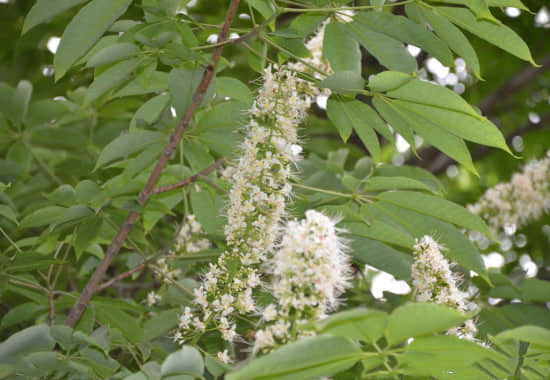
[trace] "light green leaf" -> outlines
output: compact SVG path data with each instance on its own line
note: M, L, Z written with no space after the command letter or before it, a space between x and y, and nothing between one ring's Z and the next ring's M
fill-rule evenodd
M158 337L165 335L172 329L178 325L179 316L181 313L180 309L172 309L163 311L157 314L150 319L145 322L143 327L144 333L144 341L148 342L149 341Z
M393 346L406 340L411 337L418 337L434 333L443 331L462 324L468 317L456 310L445 306L429 303L409 303L394 310L388 319L386 334L389 344Z
M251 104L253 99L250 91L247 85L235 78L229 77L217 77L216 82L216 91L219 95L224 96L237 100L246 104Z
M139 58L133 58L117 63L96 77L86 92L86 101L90 103L120 84L128 80L133 72L138 68L143 61Z
M420 213L429 215L465 228L472 229L480 232L491 238L493 238L485 222L479 217L471 213L460 205L454 203L436 196L429 195L417 192L407 191L390 191L376 195L376 199L407 208Z
M123 134L112 141L103 149L99 156L94 170L108 163L121 158L126 157L156 143L166 140L166 136L164 133L145 130L136 130L135 132Z
M3 328L7 328L22 322L26 322L35 316L38 312L46 310L44 306L37 304L33 302L25 302L25 303L18 305L14 307L4 314L2 318L1 325Z
M417 69L417 64L415 58L410 55L405 48L402 43L381 33L376 32L364 25L355 21L347 24L343 24L346 30L352 38L356 39L365 49L377 59L380 64L391 70L400 71L406 73L414 73ZM378 15L381 13L375 13Z
M411 21L405 17L399 16L384 12L377 13L373 12L362 12L354 17L355 21L377 32L382 33L397 40L411 44L423 49L435 57L445 65L448 66L453 66L453 56L447 45L424 27Z
M360 348L348 338L336 336L326 336L320 335L302 339L284 346L264 356L254 360L235 372L226 375L226 380L271 379L301 380L316 379L325 376L330 376L351 367L360 359L362 352Z
M361 74L361 54L359 46L356 40L350 39L347 34L343 25L338 22L330 22L325 28L323 44L323 54L328 60L332 69L336 72L341 71L350 71Z
M375 75L370 79L368 84L369 88L373 91L380 92L384 92L395 89L405 84L414 79L414 76L400 72L394 71L384 71L380 73Z
M522 10L529 11L529 9L519 0L485 0L489 7L514 7Z
M550 281L535 279L537 278L528 278L523 280L521 284L521 291L522 297L525 301L530 302L550 302Z
M327 115L337 128L344 142L348 139L353 129L355 129L363 143L367 148L376 162L380 162L380 148L378 138L369 123L374 119L379 125L384 123L380 123L375 119L377 116L368 106L357 100L347 101L339 101L329 98L327 106Z
M483 39L500 48L519 58L536 65L526 44L513 30L502 24L496 24L489 21L477 20L474 14L467 9L452 7L433 7L441 15L448 18L452 22Z
M119 329L124 337L131 342L135 343L143 341L143 329L138 324L137 319L127 312L122 310L116 305L111 306L104 303L100 303L95 306L94 307L98 321L107 326Z
M202 356L198 350L191 346L186 345L179 350L167 356L162 364L161 371L162 376L181 374L195 374L201 376L204 371L204 364Z
M444 189L438 178L428 171L416 166L396 166L388 164L381 164L375 169L375 176L406 177L419 181L425 184L430 188L432 192L443 193Z
M24 217L21 221L20 228L26 228L37 227L52 223L60 218L64 214L67 209L63 207L55 206L48 206L43 208L39 209Z
M56 81L63 77L73 64L89 50L93 45L126 10L133 0L94 0L79 11L66 28L63 34L57 51L54 59L55 73L55 77Z
M362 90L364 87L364 81L360 74L350 71L340 71L328 77L321 81L318 85L321 88L328 88L337 92L344 94L355 94L356 90Z
M217 202L218 197L214 198L212 196L205 188L200 191L192 191L190 197L193 211L197 216L197 218L207 233L213 235L218 235L222 234L222 229L223 223L219 215L222 214L218 211L222 205Z
M463 5L467 7L476 15L477 19L490 21L497 24L500 24L500 21L493 16L490 11L486 0L445 0L446 3L461 5Z
M464 141L460 138L452 134L433 124L428 120L413 117L397 105L391 99L383 97L375 97L373 103L382 116L386 119L395 130L403 136L413 149L415 143L412 131L414 130L428 142L458 162L462 164L473 173L477 175L477 172L474 166L468 149Z
M15 123L19 124L25 121L30 102L32 95L33 87L31 82L23 80L18 83L18 85L13 95L11 112L10 112Z
M407 4L407 13L409 8L410 7L419 10L439 37L446 42L449 46L458 56L462 57L472 70L476 76L481 79L480 66L477 55L470 42L464 34L446 18L441 16L427 8L419 6L415 4Z
M122 60L136 55L141 52L137 45L129 43L118 43L113 45L108 46L98 52L90 58L86 65L88 67L95 67L108 64Z
M505 331L495 336L498 339L507 340L514 339L522 341L539 345L545 347L550 348L550 330L537 326L522 326L517 328Z
M368 192L399 189L425 190L429 192L433 192L433 190L431 189L424 183L411 178L403 177L391 177L373 176L366 181L363 188L363 191Z
M155 71L149 74L145 73L139 75L115 93L112 97L114 98L155 93L166 91L168 88L168 80L169 76L166 72Z
M29 30L37 25L47 21L73 7L86 2L90 0L38 0L34 5L26 16L22 31L23 35Z
M9 220L17 225L19 224L16 213L12 208L6 205L0 205L0 216L2 216Z
M359 340L374 343L383 336L387 320L387 314L381 311L363 308L356 308L331 315L327 318L321 320L314 323L314 327L319 333L323 334L341 336L355 340Z

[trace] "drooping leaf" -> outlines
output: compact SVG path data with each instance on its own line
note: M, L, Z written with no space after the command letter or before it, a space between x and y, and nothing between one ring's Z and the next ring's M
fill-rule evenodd
M117 63L96 77L86 92L86 102L92 102L110 90L129 79L131 75L143 61L139 58L134 58L126 60Z
M113 45L108 46L98 52L92 56L85 66L90 67L96 67L108 64L132 57L138 54L140 50L137 45L129 43L118 43Z
M167 356L162 364L161 371L162 376L175 375L179 374L182 375L190 375L195 374L201 377L204 371L204 364L202 356L198 350L191 346L186 345L179 350Z
M447 18L453 23L485 40L519 58L529 62L535 65L529 49L525 42L511 29L502 24L496 24L492 22L483 20L477 20L474 14L470 11L464 8L448 7L433 7L439 14Z

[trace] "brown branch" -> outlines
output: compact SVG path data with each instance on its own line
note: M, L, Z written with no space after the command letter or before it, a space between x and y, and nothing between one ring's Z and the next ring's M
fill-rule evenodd
M183 180L177 183L153 189L150 194L158 194L174 190L183 187L187 186L195 182L203 176L207 175L225 162L225 158L221 158L207 168L200 172L195 174L190 177Z
M50 326L54 326L55 322L55 309L54 298L54 294L51 290L48 294L49 308L49 314Z
M191 102L185 114L174 132L170 137L168 142L148 180L138 197L138 202L144 206L153 193L153 189L164 168L177 146L183 134L188 127L191 119L201 102L215 73L215 69L220 58L223 49L223 45L215 48L212 53L211 62L206 68L204 72L200 83L192 98ZM71 310L65 324L72 327L77 323L88 304L91 298L96 291L100 281L106 272L112 261L119 251L131 230L139 215L139 211L134 211L129 214L118 233L107 250L103 259L90 278L81 295ZM223 25L220 31L218 41L222 42L226 40L230 26L235 16L239 4L239 0L232 0Z
M503 100L509 97L522 88L530 83L546 71L550 69L550 54L547 54L539 60L540 67L529 66L517 72L501 86L495 91L483 99L479 105L479 107L483 115L490 117L495 114L495 107L499 104L503 104ZM443 168L455 161L433 147L425 148L421 153L421 160L412 155L406 162L407 165L414 165L422 167L437 174L441 172Z
M125 272L121 273L118 275L98 286L97 291L101 291L106 289L110 287L117 282L129 277L147 266L156 260L159 255L155 255L149 259L144 261L132 268Z

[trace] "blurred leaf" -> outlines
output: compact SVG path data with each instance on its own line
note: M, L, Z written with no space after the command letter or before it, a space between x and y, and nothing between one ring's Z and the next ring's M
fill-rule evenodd
M336 72L343 71L350 71L356 73L361 74L361 53L357 41L349 38L346 33L343 25L338 22L331 22L325 27L323 45L323 54L328 60L332 69Z
M90 0L38 0L34 5L26 16L22 31L23 35L29 30L37 25L47 21L59 14L60 14L73 7L88 1Z
M142 150L158 142L166 141L167 137L164 133L145 130L137 130L130 133L123 134L112 141L105 147L98 157L94 170L112 161L125 157Z
M204 364L202 356L198 350L191 346L185 345L179 350L167 356L162 365L161 372L162 376L181 374L190 375L195 374L201 376L204 371ZM191 376L186 376L191 379Z

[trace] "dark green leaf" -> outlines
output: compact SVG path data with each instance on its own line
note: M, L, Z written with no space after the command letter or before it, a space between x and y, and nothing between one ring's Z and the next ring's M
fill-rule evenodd
M24 34L33 27L44 22L46 22L55 16L62 13L71 8L90 0L38 0L34 5L26 16L22 31L22 34Z

